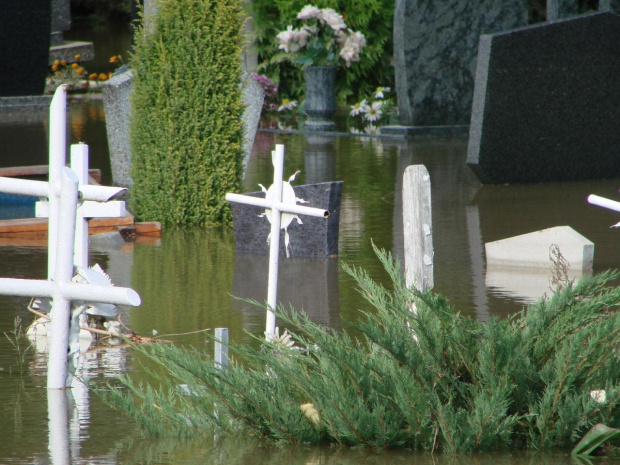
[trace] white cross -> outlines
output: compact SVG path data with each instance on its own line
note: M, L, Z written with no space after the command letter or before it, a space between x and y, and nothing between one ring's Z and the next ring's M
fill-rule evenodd
M120 188L99 186L79 185L79 179L72 170L64 166L66 119L66 90L62 85L56 91L50 110L50 181L46 182L15 179L0 177L0 192L43 197L48 197L50 217L49 223L48 280L37 280L0 278L0 294L29 297L47 297L53 300L51 328L50 332L47 389L60 389L66 386L67 378L67 356L69 344L69 327L71 315L71 301L78 300L90 303L106 303L135 306L140 305L140 297L133 289L91 284L82 284L71 282L73 275L78 195L82 201L105 202L125 189ZM88 209L88 202L83 202L82 206Z
M276 145L276 149L272 153L272 161L274 168L273 184L270 188L271 196L265 199L244 195L230 193L226 194L226 200L233 202L261 207L270 210L271 214L270 223L271 221L269 264L267 309L265 334L268 340L275 335L275 311L277 303L277 287L281 221L282 213L300 214L309 216L327 218L330 213L326 210L298 205L294 203L282 202L283 181L284 145Z

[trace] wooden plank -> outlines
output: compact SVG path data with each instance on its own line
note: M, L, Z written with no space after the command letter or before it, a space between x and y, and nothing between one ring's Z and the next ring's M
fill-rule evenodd
M24 166L0 168L0 177L32 177L36 176L40 177L48 175L49 169L48 165L33 165L29 166ZM89 169L89 175L93 184L100 184L102 175L100 169Z
M432 288L434 284L433 277L433 255L431 197L431 190L430 177L425 165L411 165L405 169L403 181L403 221L404 243L405 279L407 287L411 288L413 286L421 291L425 291Z
M136 222L135 225L136 234L141 236L146 235L156 237L160 237L162 232L161 223L159 222Z

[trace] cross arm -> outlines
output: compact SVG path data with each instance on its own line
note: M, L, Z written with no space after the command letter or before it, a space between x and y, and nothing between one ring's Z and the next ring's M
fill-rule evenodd
M268 209L275 208L282 212L298 214L310 216L327 218L329 215L329 211L317 208L298 205L293 205L281 202L274 202L261 198L240 194L228 193L225 197L227 201L262 207Z

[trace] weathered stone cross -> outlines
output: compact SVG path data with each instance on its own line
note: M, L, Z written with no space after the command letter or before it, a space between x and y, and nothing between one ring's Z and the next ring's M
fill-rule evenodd
M276 318L274 313L277 305L277 288L280 241L280 230L283 226L282 214L298 214L316 217L328 218L329 214L328 210L297 205L294 196L287 195L283 200L283 185L291 186L283 181L284 145L276 145L276 149L272 153L272 161L274 168L273 184L267 192L265 199L244 195L230 193L226 194L226 200L233 202L261 207L267 209L270 214L266 215L271 224L269 262L267 310L265 335L268 340L272 339L275 333L275 326Z

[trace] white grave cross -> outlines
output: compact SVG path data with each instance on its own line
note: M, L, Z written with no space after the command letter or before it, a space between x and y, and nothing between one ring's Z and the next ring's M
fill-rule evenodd
M271 223L269 261L268 290L266 324L265 332L267 339L271 339L275 334L275 326L276 318L274 313L277 305L277 287L280 240L280 230L283 224L282 219L283 214L298 214L325 218L329 217L329 212L322 209L297 205L294 199L283 199L283 179L284 145L276 145L276 149L272 153L272 161L274 168L273 184L269 189L265 199L244 195L230 193L226 194L226 200L233 202L261 207L270 211L268 217ZM293 219L289 217L286 221L286 226Z
M49 182L33 181L0 177L0 192L11 193L49 198L48 255L48 280L35 280L0 278L0 294L29 297L47 297L53 300L51 315L47 387L51 389L63 389L67 381L69 334L72 301L82 301L90 303L103 303L138 306L141 298L133 289L72 282L78 199L82 200L83 218L99 215L103 209L98 202L106 202L126 189L113 187L79 185L79 179L71 169L64 167L66 147L66 86L60 86L55 93L50 109L50 151ZM120 203L116 207L124 210L124 203ZM95 208L95 212L89 214L89 208Z
M59 216L57 222L58 226L55 262L50 265L54 268L54 279L42 280L0 278L0 294L29 297L45 297L53 299L52 317L50 335L48 370L48 389L60 389L65 387L67 376L67 357L69 341L69 324L71 315L71 301L76 300L90 302L99 302L135 306L140 305L140 296L133 290L128 288L76 283L72 282L76 216L78 197L78 178L70 169L65 167L62 172L61 191L58 208ZM38 184L48 184L43 182L16 180L11 180L11 189L7 192L29 195L37 195L41 188ZM0 191L7 191L3 185L7 178L0 178ZM24 182L23 188L19 189L15 182ZM36 189L27 189L32 186Z

